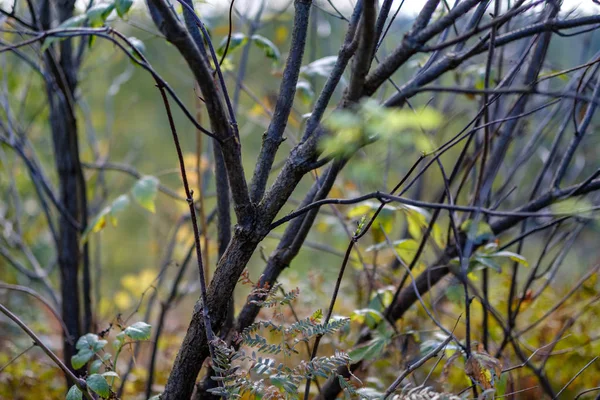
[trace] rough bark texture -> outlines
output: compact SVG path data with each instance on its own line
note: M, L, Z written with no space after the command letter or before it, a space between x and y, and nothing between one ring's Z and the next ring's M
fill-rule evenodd
M220 261L214 276L208 289L208 304L211 321L215 327L221 326L226 317L226 312L230 298L238 279L261 239L253 232L245 231L238 227L235 231L229 246ZM161 398L165 400L174 399L188 399L192 395L196 379L204 361L209 354L202 315L202 305L199 301L195 307L189 327L174 365L181 367L173 369L164 392Z
M60 273L62 317L72 337L63 336L63 355L66 365L71 367L70 359L75 352L75 342L82 332L79 278L79 271L82 255L79 242L81 230L85 225L87 216L85 196L85 183L79 154L77 122L75 112L75 91L77 84L77 68L73 55L71 39L60 42L60 57L57 62L53 51L49 50L45 55L46 67L53 78L46 81L46 87L50 111L50 121L55 163L59 181L61 211L58 250L58 261ZM86 329L91 328L91 292L89 270L87 270L83 285L90 292L85 297ZM58 20L62 22L73 15L74 1L59 1L57 4ZM41 11L47 13L41 19L46 25L51 22L50 7L43 7Z

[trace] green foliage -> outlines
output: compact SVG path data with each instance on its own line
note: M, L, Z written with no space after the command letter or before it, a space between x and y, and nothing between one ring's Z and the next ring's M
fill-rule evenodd
M275 65L281 63L281 53L275 44L263 36L256 34L250 38L251 43L263 51L265 57L272 60ZM249 39L247 35L238 32L232 34L229 40L228 54L232 54L247 43ZM217 48L217 54L222 57L227 47L228 37L225 37Z
M78 369L82 368L89 361L101 350L102 350L107 343L107 340L100 340L96 334L89 333L81 337L80 337L76 344L76 348L79 352L73 356L72 355L71 362L73 368Z
M480 248L470 257L467 273L471 273L486 268L490 268L499 273L502 271L502 264L507 261L512 261L526 267L530 266L528 262L523 256L513 252L504 250L502 251L497 251L498 246L498 242L491 242ZM456 272L458 272L460 267L460 262L459 258L453 258L450 263L451 268Z
M394 336L394 331L389 327L387 323L381 323L374 326L374 331L373 329L372 339L364 344L354 348L348 354L353 363L363 360L372 360L380 358L384 352L391 343Z
M277 47L268 39L260 35L254 34L251 39L254 44L263 51L265 56L270 59L276 64L281 61L281 55Z
M115 3L115 8L119 17L124 18L133 4L133 0L116 0Z
M483 349L483 345L478 344L477 348L473 350L471 355L465 364L465 372L482 390L494 389L496 381L498 381L502 373L502 365L499 360L491 356Z
M337 61L337 56L329 56L316 60L305 66L301 67L300 72L301 76L308 78L312 78L318 76L325 78L328 78L332 71Z
M145 45L143 41L137 38L132 36L133 37L129 37L128 40L135 49L141 53L144 54L146 53L146 49Z
M264 289L269 293L268 299L254 302L274 313L272 318L257 323L247 332L247 341L242 343L242 350L248 353L247 358L234 358L232 373L244 383L240 385L250 389L247 393L264 394L266 398L269 393L298 393L298 385L288 375L299 365L298 358L307 357L304 353L304 343L323 333L329 334L334 346L327 342L321 347L322 355L332 355L335 346L347 350L352 358L369 360L368 378L359 375L367 387L356 389L357 379L346 380L339 377L340 384L350 396L380 397L387 384L397 377L399 370L440 343L444 339L424 340L432 329L437 329L424 314L422 307L418 304L407 311L397 325L399 336L386 340L386 335L378 332L369 343L351 352L351 343L355 342L358 325L373 328L382 322L381 315L392 299L395 287L391 291L387 285L397 285L406 272L402 267L398 269L388 268L396 252L405 263L410 263L423 237L423 233L431 219L426 211L387 205L370 229L369 237L359 243L350 263L358 267L346 275L341 290L341 295L336 305L336 311L343 315L350 315L351 324L345 322L333 333L325 333L322 312L311 313L315 307L327 304L328 278L336 272L337 256L311 250L307 243L295 260L292 269L286 269L285 279L297 279L304 292L295 309L302 320L295 323L287 307L299 297L295 291L278 294L279 286ZM157 140L164 134L166 125L164 113L155 112L160 98L149 94L156 90L148 83L146 75L134 75L127 90L122 89L118 99L114 97L115 115L111 116L109 108L105 103L105 90L117 81L110 81L124 69L128 67L128 59L108 44L94 47L91 53L84 55L82 73L78 75L81 79L80 92L75 101L83 100L89 103L89 125L96 130L101 161L105 157L116 162L130 162L139 170L160 173L162 184L176 187L179 183L176 176L162 173L172 168L172 158L161 157L164 152L164 140ZM140 219L149 216L148 213L128 213L131 202L139 202L127 191L128 187L121 188L122 176L114 172L102 172L106 177L106 187L91 186L88 192L90 208L94 214L80 241L85 244L92 233L105 230L102 240L102 276L102 301L114 305L115 301L112 282L118 282L121 273L131 274L156 263L156 258L161 256L164 245L164 233L169 231L180 211L187 212L185 202L171 202L172 207L159 207L155 197L145 209L154 210L158 214L151 217L159 221L145 238L146 232L140 232ZM567 256L568 272L558 271L559 279L551 282L546 292L538 294L539 289L548 283L545 267L551 268L550 273L555 274L554 261L557 250L553 244L548 256L540 259L541 269L536 275L540 277L526 293L519 293L526 280L521 274L533 272L523 270L528 264L525 254L536 265L541 234L531 235L523 255L499 250L488 224L478 224L473 237L477 243L489 243L475 251L469 262L469 278L477 278L476 272L489 267L498 273L490 274L490 303L503 315L511 305L500 295L508 293L510 287L511 271L508 267L518 262L520 268L514 297L524 296L520 314L515 319L516 329L521 329L541 319L546 311L555 304L572 288L571 273L587 267L584 258L593 257L594 252L589 250L589 233L572 245L578 256ZM423 133L423 130L436 129L438 125L416 124L408 119L416 116L411 110L405 110L407 121L413 126L402 129L400 123L405 121L386 114L385 108L381 114L376 106L371 109L361 106L336 121L337 113L331 114L332 124L339 124L340 138L330 150L325 143L323 149L334 154L347 154L342 130L357 128L355 143L349 140L350 150L376 139L386 139L375 145L392 149L388 185L404 175L414 158L415 150L429 152L437 144L444 143L449 136L459 132L455 121L465 118L464 95L456 98L457 106L448 113L447 120L452 129ZM12 398L16 388L21 398L57 398L64 395L64 381L54 366L46 362L36 362L40 355L39 349L27 354L8 366L11 353L18 355L18 351L3 351L0 360L0 398ZM40 117L31 123L26 136L38 153L40 169L49 173L50 182L55 189L56 178L50 171L54 166L49 154L51 149L46 149L47 139L47 110L37 104L25 107L25 99L40 103L40 93L44 93L43 87L34 79L23 79L23 69L11 64L16 57L7 55L6 66L4 73L10 96L8 101L23 101L23 119L19 112L15 121L23 127L28 127L30 109L41 110ZM582 365L581 359L598 352L597 330L593 328L598 317L597 307L590 306L588 312L565 334L566 340L558 343L547 363L552 385L558 389L576 374ZM12 226L23 230L23 245L30 246L33 253L43 266L48 266L48 276L55 284L58 268L52 268L56 255L53 245L47 243L48 229L39 223L42 218L39 210L34 213L28 211L32 198L36 199L31 182L23 178L27 175L18 163L13 163L8 145L1 145L9 156L1 161L6 172L15 167L16 179L16 188L11 191L8 187L9 179L2 175L0 187L9 195L6 200L10 200L13 191L23 197L25 211L20 226ZM296 86L297 100L302 111L293 110L285 134L291 139L297 134L301 135L302 123L299 116L315 100L315 91L320 88L324 78L329 76L336 61L336 56L322 56L333 50L330 46L318 46L315 55L317 60L303 66L301 72L302 80ZM555 333L585 304L598 294L595 274L571 299L572 303L568 303L560 307L534 330L527 332L526 337L519 338L526 356L551 342ZM111 381L119 377L113 369L121 351L127 354L129 342L145 338L144 328L135 328L128 336L124 331L106 338L115 348L105 346L96 352L92 345L79 350L74 358L79 365L88 366L87 375L100 375L112 387ZM252 42L252 54L258 58L251 61L245 84L267 108L273 110L272 92L277 90L278 81L263 68L280 57L277 48L265 43ZM169 45L151 35L142 34L148 37L148 55L155 67L171 85L189 107L193 107L190 101L193 97L188 74L186 79L181 79L183 68L173 57L163 58L162 50L171 51ZM452 327L457 316L464 312L465 293L462 285L442 282L433 289L431 296L422 295L426 306L437 312L436 316L445 327ZM126 18L132 4L132 0L115 0L114 3L104 2L87 13L78 15L60 25L64 29L111 24L111 19L117 17ZM269 121L266 117L258 122L256 116L243 113L256 105L255 101L242 93L238 115L240 126L245 128L243 157L246 163L254 159L260 140L260 132ZM445 235L448 230L447 212L442 212L426 244L422 258L416 265L413 273L416 278L426 266L439 268L433 263L445 249ZM347 243L347 238L341 228L342 224L332 215L326 215L333 222L329 227L339 228L335 235L311 231L309 241L320 244L325 243L333 250L339 253ZM431 370L430 384L445 385L447 390L460 390L471 383L465 383L465 373L462 363L454 375L440 375L445 359L441 360L439 367ZM551 206L546 210L557 214L590 217L589 209L593 204L584 199L562 201ZM340 174L334 188L339 193L330 197L350 197L369 189L351 175L349 180L347 171ZM463 82L476 88L483 88L483 66L475 63L466 68L456 69L457 82ZM597 365L592 365L581 377L572 382L564 396L575 397L570 391L599 385ZM267 29L260 31L284 52L290 38L279 39L271 35L273 30L292 26L283 20L290 16L284 14L265 24ZM383 187L381 178L383 153L377 154L371 147L364 152L365 161L359 168L369 166L376 179L377 189ZM519 177L519 190L506 199L501 208L518 206L517 198L537 175L525 169ZM167 329L161 338L159 348L170 356L176 351L183 331L172 332ZM432 200L441 189L439 173L435 171L435 164L431 172L427 172L423 198ZM360 233L379 204L375 203L354 213L350 218L358 222L357 231L353 220L350 232ZM533 386L532 379L533 374L524 368L510 375L511 386L515 391ZM481 326L481 304L472 290L472 338L479 338L483 330ZM135 398L143 389L144 367L139 358L142 369L136 379L128 383L124 399ZM503 340L503 332L490 314L489 342L494 352ZM472 176L465 173L464 189L459 190L456 181L452 187L457 190L456 204L467 204L471 199L469 189ZM363 266L356 262L358 251L362 251L368 270L373 272L372 298L368 298ZM87 141L84 133L80 138L82 161L87 162L98 161L89 149L96 145ZM245 34L234 34L230 48L234 57L240 54L240 48L249 41ZM172 260L181 260L182 244L191 238L187 225L181 230L183 239L177 241ZM156 381L159 386L164 382L171 364L159 362ZM508 365L516 365L523 362L513 354L510 344L503 353ZM441 159L445 167L451 166L451 161L458 157L458 152L450 149ZM2 209L3 219L12 220L12 201L5 201ZM478 171L482 153L475 153L476 145L473 152L468 148L467 158L471 158ZM411 100L415 106L422 105L435 95L417 95ZM422 383L425 379L425 373L419 376L419 372L429 372L429 366L433 367L435 360L431 360L421 371L416 371L415 380ZM135 156L135 138L143 138L143 157ZM451 98L437 93L433 104L446 106ZM137 50L146 53L144 42L130 36L130 41ZM72 387L67 395L67 399L83 398L82 392L76 387ZM411 67L407 64L396 76L398 82L403 82ZM227 21L220 21L220 26L214 26L213 32L223 34L228 29ZM59 37L48 37L43 44L43 50L63 39ZM426 333L412 335L405 349L399 343L404 336L417 331ZM185 304L170 316L179 319L189 314L185 312ZM524 123L515 140L527 137L529 127ZM464 318L455 332L458 338L464 338ZM262 265L255 259L247 266L255 273ZM551 349L545 347L531 362L538 363L546 351L550 354ZM214 193L214 179L208 178L207 193ZM6 226L4 247L10 247L9 226ZM86 169L86 181L93 185L95 175ZM60 347L56 335L48 336L56 350ZM584 177L591 167L585 155L586 166L578 176ZM213 265L216 251L212 251L215 244L211 236L209 243ZM132 34L130 25L121 24L125 36ZM393 250L383 235L383 230L391 234ZM453 78L439 80L439 85L454 84ZM210 194L207 198L207 211L215 204ZM509 177L502 176L505 169L501 169L498 176L499 184ZM184 147L190 151L193 138L188 137ZM471 231L468 220L461 230L467 234ZM104 199L106 207L97 208L99 198ZM172 268L167 271L165 282L170 283ZM500 79L492 67L491 81ZM404 154L395 150L394 145L407 149ZM14 307L23 305L11 296L6 300L15 301ZM117 222L121 224L118 230L105 227L111 224L116 226ZM104 189L109 194L96 197L91 193L101 193ZM150 22L136 16L134 23ZM88 124L88 120L77 122L82 128ZM587 226L586 232L597 230L596 226ZM33 281L30 286L40 289L39 282ZM264 247L270 251L274 243L268 242ZM35 324L42 324L42 319L35 315ZM396 235L405 228L408 235L402 236ZM56 218L57 213L50 204L52 217ZM96 63L99 59L105 64L98 69ZM338 137L338 131L331 130L332 138ZM30 56L35 57L37 52L31 48ZM10 268L4 268L2 274L9 274ZM473 110L474 101L465 105ZM346 168L353 168L356 161L352 161ZM5 39L11 41L11 34L7 32ZM78 112L85 112L82 102ZM335 100L339 99L340 91L333 96ZM559 79L568 78L568 74L562 74ZM175 115L179 125L182 116ZM411 283L410 277L404 287L409 287ZM576 181L576 175L570 175L570 179ZM565 179L564 186L573 183ZM452 260L451 265L458 265L457 260ZM15 75L19 76L20 82L15 82ZM80 39L73 39L74 44L78 44ZM508 158L505 165L512 167ZM347 21L341 21L345 30ZM136 239L129 242L124 241L132 237ZM92 76L92 80L86 80L85 76ZM339 39L333 31L332 38ZM534 224L545 221L540 218ZM211 228L210 235L214 234L215 229ZM328 17L324 14L321 23ZM481 282L472 282L478 287ZM310 291L304 294L305 286ZM309 82L316 82L316 86L312 86ZM479 99L478 95L468 98ZM17 6L17 12L24 9ZM594 154L589 147L588 154ZM132 291L132 298L138 295ZM457 350L449 345L447 349ZM502 374L506 381L508 374ZM339 152L334 151L339 144ZM213 167L209 163L208 172ZM519 234L514 229L511 234ZM43 327L46 334L49 328ZM113 135L104 134L105 130ZM354 183L354 188L347 189ZM133 113L133 109L141 111Z
M110 394L110 388L104 376L96 374L92 374L85 380L88 386L91 390L99 395L103 398L108 398Z
M344 352L336 352L333 356L319 357L309 361L303 361L292 369L280 362L277 366L274 359L258 357L254 352L249 357L242 350L236 351L218 339L215 343L215 350L214 369L218 376L212 378L219 382L220 386L209 391L213 394L229 398L236 398L246 394L260 398L272 396L286 396L293 399L299 398L299 387L307 380L316 377L327 378L335 374L338 367L350 364L350 359ZM253 367L248 371L243 371L239 364L243 361L249 361ZM250 371L262 377L259 381L251 379Z
M103 26L107 21L113 10L116 10L119 17L124 18L133 4L133 0L115 0L115 1L96 4L88 9L84 14L74 16L62 22L56 29L63 29L76 28L88 25L93 28ZM41 48L41 52L45 51L54 43L65 38L58 36L53 36L44 41ZM89 36L88 44L91 47L95 40L95 36Z
M57 29L64 29L75 28L83 26L87 20L89 16L85 15L80 15L72 17L66 20L57 27ZM62 39L56 36L52 36L44 40L40 50L41 52L45 52L53 43L57 42Z
M383 322L384 316L377 310L368 308L366 309L361 309L355 310L351 316L351 321L361 323L361 324L366 323L371 329L375 328L382 320Z
M327 378L334 375L337 367L349 364L350 358L344 353L337 350L333 356L320 357L310 360L304 360L294 366L279 362L274 358L261 355L265 354L274 356L282 355L286 361L300 352L295 349L299 343L304 343L318 336L333 335L348 325L350 318L332 318L328 323L321 323L323 312L317 309L311 316L288 325L284 323L276 323L276 319L255 322L240 333L236 342L239 346L239 351L217 338L213 343L215 355L213 367L218 376L212 378L219 381L219 387L211 389L211 393L228 398L236 398L246 394L260 398L278 398L284 396L294 399L298 398L299 388L305 380L317 377ZM261 292L266 298L260 304L264 307L277 307L276 312L281 312L281 307L290 303L299 293L295 290L278 295L281 285L277 284L270 289L257 287L255 283L253 293ZM242 275L242 282L251 283L246 273ZM270 341L266 334L280 338L275 342ZM243 369L243 365L251 365L247 371Z
M88 226L82 235L81 240L81 245L86 243L91 233L96 233L102 230L106 225L108 219L115 228L118 223L117 216L127 208L130 203L129 197L126 195L122 195L117 198L108 206L102 209L100 213L96 216Z
M415 111L405 109L387 108L382 106L372 99L361 101L355 110L340 110L336 111L324 121L325 126L331 131L331 135L324 139L321 144L321 149L327 154L343 157L348 157L366 144L379 139L386 139L405 145L415 145L422 153L427 153L433 150L429 137L424 136L423 131L432 130L438 127L441 122L441 115L432 109L428 108Z
M155 212L155 201L158 191L158 187L159 181L156 177L150 176L146 176L137 181L131 190L131 194L134 199L139 205L153 213Z
M311 85L308 81L303 80L299 80L296 85L296 93L300 100L306 105L311 104L315 97L315 93Z
M140 321L128 327L124 331L125 335L126 335L135 341L146 340L150 339L151 331L151 326L144 322Z
M115 8L115 3L114 2L110 3L98 4L91 7L86 13L91 27L98 27L103 25L110 14Z
M155 202L158 191L159 180L155 177L151 176L146 176L136 182L128 194L123 194L118 197L109 205L103 208L91 222L83 233L80 240L82 246L86 243L91 233L96 233L104 229L107 224L108 219L115 228L118 223L118 215L127 209L131 202L130 196L142 207L154 213L155 211Z
M466 233L468 238L472 240L475 245L481 244L494 238L494 234L491 228L487 223L483 221L479 221L475 227L474 222L470 219L462 223L460 230Z
M389 205L385 205L381 210L375 219L371 227L371 233L376 243L377 242L382 242L385 238L383 233L384 231L389 233L392 229L395 218L395 212L399 208ZM359 224L361 231L365 223L373 217L380 206L379 204L372 202L366 202L366 203L355 207L349 210L346 216L351 219L355 219L358 217L363 217L366 219ZM360 231L356 230L358 234Z
M332 319L329 323L323 324L319 324L312 316L295 322L288 326L274 324L272 321L259 321L251 325L242 331L240 336L243 341L244 345L255 348L259 351L269 354L277 354L284 353L291 356L299 342L306 342L317 336L330 335L343 328L351 321L347 318L342 318ZM263 329L267 329L271 332L276 332L286 337L294 338L292 343L276 344L270 344L265 337L256 333Z
M586 217L593 217L592 211L594 208L592 204L587 200L583 198L573 199L575 198L568 198L552 204L551 208L552 212L557 214L564 215L574 215Z
M391 337L386 335L376 335L375 337L365 344L358 347L349 352L349 356L352 362L358 362L362 360L371 360L379 358L385 350L387 346L391 343Z
M229 41L228 53L231 54L235 51L240 47L244 45L248 42L248 36L240 32L236 32L231 34L229 38L225 37L220 44L216 50L218 55L221 56L223 55L226 48L228 39Z
M375 243L374 245L367 247L366 251L378 251L386 249L390 246L385 240L385 233L390 234L394 228L398 211L402 212L406 217L406 222L409 233L413 239L402 239L393 242L393 245L399 256L406 262L410 262L419 246L418 242L427 228L431 217L427 211L419 207L407 205L401 205L393 206L386 204L377 215L370 228L370 232ZM351 219L355 219L361 216L361 221L358 225L359 229L354 233L357 234L362 230L366 223L372 219L381 206L380 204L373 202L366 202L349 210L346 216ZM437 246L443 247L444 243L439 225L435 223L432 230L431 236Z
M81 336L76 343L77 354L72 357L71 361L73 368L79 369L85 366L88 362L92 361L89 370L89 375L86 379L87 387L96 394L102 398L112 398L112 388L115 378L119 378L119 374L114 369L117 365L117 361L122 348L125 344L149 339L151 326L144 322L140 321L124 328L123 331L117 334L113 342L113 346L117 350L114 359L110 353L103 351L108 341L104 339L100 339L98 335L91 333ZM66 400L75 400L82 399L83 394L77 386L72 386L69 390L66 396ZM127 338L131 340L126 342ZM103 372L99 371L104 368Z
M68 392L67 391L66 400L82 400L83 396L83 394L79 388L75 385L72 385Z

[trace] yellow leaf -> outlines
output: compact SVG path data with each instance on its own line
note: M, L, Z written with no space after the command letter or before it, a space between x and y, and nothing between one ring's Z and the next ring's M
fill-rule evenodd
M123 291L118 291L113 297L113 301L117 308L121 310L125 310L131 306L131 298L129 294Z
M310 318L312 322L319 323L320 323L321 320L323 316L323 313L321 309L318 309L312 314Z
M96 233L103 229L106 225L106 215L104 214L100 216L100 217L96 222L93 227L92 230L93 233Z
M156 273L149 269L145 269L137 275L131 274L126 275L121 278L121 283L122 287L135 296L140 296L142 292L152 285L156 278Z
M584 289L591 291L595 293L595 287L598 279L598 275L597 273L593 273L583 284Z
M288 38L289 34L289 32L286 26L285 25L282 25L278 26L275 32L275 36L274 41L278 44L284 43Z
M465 373L479 386L484 390L490 389L494 389L496 380L499 380L502 372L502 365L500 361L488 354L480 343L474 343L475 350L472 351L471 355L465 364Z
M347 216L347 217L351 219L361 217L368 213L372 210L372 205L368 204L363 204L365 205L360 205L355 207L348 211Z

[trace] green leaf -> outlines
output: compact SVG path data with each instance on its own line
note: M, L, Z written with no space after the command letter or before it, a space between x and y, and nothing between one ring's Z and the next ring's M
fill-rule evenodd
M389 206L385 206L379 213L374 221L371 229L371 233L375 242L381 242L385 240L385 233L389 234L393 228L394 223L396 214L396 209Z
M431 108L424 108L415 110L392 108L385 107L373 99L366 99L361 104L361 113L367 123L367 128L371 134L394 140L398 139L398 134L405 131L411 131L420 135L423 130L430 130L435 129L442 123L442 115L437 111Z
M373 295L368 305L368 308L382 312L391 304L394 295L395 289L391 287L386 288L382 288L378 290Z
M106 218L110 213L110 207L104 207L100 212L92 221L87 227L83 233L80 240L80 245L82 246L88 241L90 233L96 233L102 230L106 225Z
M88 387L93 391L103 398L108 398L110 395L110 388L107 381L102 375L96 374L91 374L86 380Z
M501 266L494 260L489 257L483 256L476 256L475 259L476 262L484 266L492 269L499 273L501 272Z
M412 239L403 239L392 242L392 244L396 250L399 256L406 262L410 261L418 249L419 243ZM388 243L384 241L370 246L366 248L366 252L379 251L389 247Z
M431 236L436 244L439 248L445 248L446 246L446 242L444 233L439 224L435 223L433 225Z
M447 339L447 336L440 333L435 335L435 339L430 339L425 341L421 343L419 350L421 355L425 356L438 347ZM461 348L453 342L449 342L444 349L447 353L448 351L453 352L461 350Z
M115 199L110 205L102 209L100 212L88 226L82 235L80 241L82 246L86 243L91 233L96 233L102 230L107 225L107 217L113 226L117 226L118 221L116 216L120 213L130 204L130 200L128 196L124 194Z
M564 215L575 215L588 217L592 217L591 210L593 209L593 205L587 200L582 198L567 198L551 205L552 212L557 214Z
M96 352L102 349L107 344L107 340L100 340L98 336L92 333L89 333L80 337L76 344L76 349L81 350L90 349Z
M157 195L158 191L158 187L159 181L157 177L151 176L146 176L137 181L133 188L131 192L133 197L139 205L154 213L155 211L155 199Z
M89 373L98 373L102 364L102 360L98 359L95 359L91 364L89 369Z
M482 390L495 389L495 383L500 379L502 372L502 363L497 359L493 357L484 350L482 345L480 344L478 349L472 353L465 363L465 372Z
M98 27L103 25L110 14L115 8L115 3L104 3L106 4L101 4L91 7L86 13L89 19L90 26L94 27Z
M356 390L356 395L357 395L359 399L368 400L372 400L383 399L385 396L385 394L371 387L363 387ZM397 399L398 396L393 397ZM341 376L339 377L343 379Z
M230 54L237 49L247 43L248 38L245 34L237 32L239 33L232 33L229 44L228 50L228 54ZM227 44L228 37L225 37L221 42L217 50L217 55L222 56L223 55Z
M283 390L288 394L292 396L291 398L298 398L298 389L297 385L293 383L287 375L280 374L270 375L270 382L276 387Z
M107 371L103 373L102 372L102 376L106 378L106 377L119 378L120 380L120 376L114 371Z
M398 255L406 264L411 263L420 245L419 242L412 239L405 239L394 242L394 246Z
M334 133L326 137L320 142L321 149L326 153L339 156L348 156L352 154L362 146L367 141L364 135L363 122L359 115L354 112L346 110L343 110L332 113L324 122L326 128Z
M81 15L75 16L70 18L66 20L58 26L57 27L56 29L61 29L74 28L81 27L84 23L88 17L85 13Z
M432 130L439 126L442 120L441 113L429 108L414 111L385 107L371 98L362 102L352 110L340 110L333 112L331 116L324 121L325 127L334 133L327 137L321 142L321 146L324 151L333 153L337 155L349 155L363 145L378 138L382 138L398 142L403 145L412 145L425 152L431 151L433 147L430 137L422 134L422 130ZM320 61L318 60L304 68L305 75L310 76L311 65Z
M143 41L137 38L132 36L133 37L129 37L128 40L135 49L141 53L144 54L146 53L146 49L145 45Z
M80 350L88 348L92 348L94 345L99 339L97 335L90 333L87 334L82 336L81 336L76 343L76 349Z
M88 17L84 14L72 17L66 20L55 29L60 29L75 28L83 26ZM42 45L40 50L42 54L44 52L50 47L51 43L66 39L63 37L52 36L46 39Z
M464 287L458 284L454 284L446 289L445 294L448 300L452 303L463 307L465 303L464 291Z
M91 360L95 353L102 349L107 344L107 340L99 340L98 336L92 333L88 333L77 340L76 347L78 353L72 356L71 361L73 368L78 369L82 368L86 364Z
M316 323L320 323L322 318L323 318L323 313L321 309L317 309L311 316L310 319Z
M374 203L370 202L367 202L367 203L360 205L354 207L347 212L346 216L351 219L361 217L369 213L377 207Z
M487 257L505 257L511 259L511 260L523 265L523 266L528 267L529 265L527 260L522 256L516 253L508 251L498 251L500 252L493 253L489 255L484 256Z
M296 87L296 92L300 100L306 105L311 104L314 98L315 93L311 86L309 82L302 80L298 80Z
M122 347L126 337L124 332L120 332L120 333L116 335L115 339L112 344L115 349L118 350Z
M382 314L378 311L374 309L370 309L366 308L368 309L363 309L355 310L350 317L351 320L361 323L365 323L372 329L376 327L384 318Z
M153 396L148 399L149 400L160 400L161 398L161 394L159 394L154 396Z
M420 240L422 236L423 232L428 226L429 214L424 210L418 207L407 206L405 205L401 208L403 208L406 214L409 234L416 240Z
M115 3L115 7L118 15L122 18L125 16L133 4L133 0L116 0Z
M111 205L109 214L111 223L113 226L117 226L118 221L116 216L123 211L129 206L130 202L129 195L123 194L113 201Z
M73 385L69 390L66 396L66 400L82 400L83 396L83 394L79 388L75 385Z
M90 349L82 349L76 354L71 357L71 363L74 369L79 369L86 365L89 360L93 357L95 353Z
M146 340L150 339L151 333L151 325L140 321L128 327L124 331L125 335L129 337L134 340Z
M271 59L275 63L279 63L281 60L281 55L279 49L271 41L264 37L260 35L252 35L252 41L256 46L262 50L267 58Z
M389 338L384 336L378 336L370 341L365 345L352 350L348 355L351 358L352 362L357 362L363 360L369 360L377 358L382 354L389 342Z
M467 233L468 238L473 241L474 244L478 245L490 240L495 236L491 228L488 224L483 221L479 221L477 228L472 226L473 222L471 219L467 220L461 225L460 230Z
M370 246L366 251L379 250L387 246L384 242L385 238L384 231L388 233L392 230L397 208L387 205L385 205L381 210L371 225L371 233L373 236L375 242L380 244L374 246ZM347 217L353 219L360 216L364 217L366 220L372 218L377 210L379 209L380 205L373 202L367 202L366 204L360 205L353 208L347 213Z
M300 72L303 76L310 77L319 76L327 78L329 77L337 61L337 56L329 56L316 60L307 65L301 67Z

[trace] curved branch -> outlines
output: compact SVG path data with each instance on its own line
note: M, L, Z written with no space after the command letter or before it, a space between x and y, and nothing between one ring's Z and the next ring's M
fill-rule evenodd
M44 344L39 338L25 323L9 310L4 305L0 304L0 311L19 326L48 356L75 384L80 389L87 399L92 400L93 398L87 390L87 385L85 380L79 378L59 359L57 355Z

